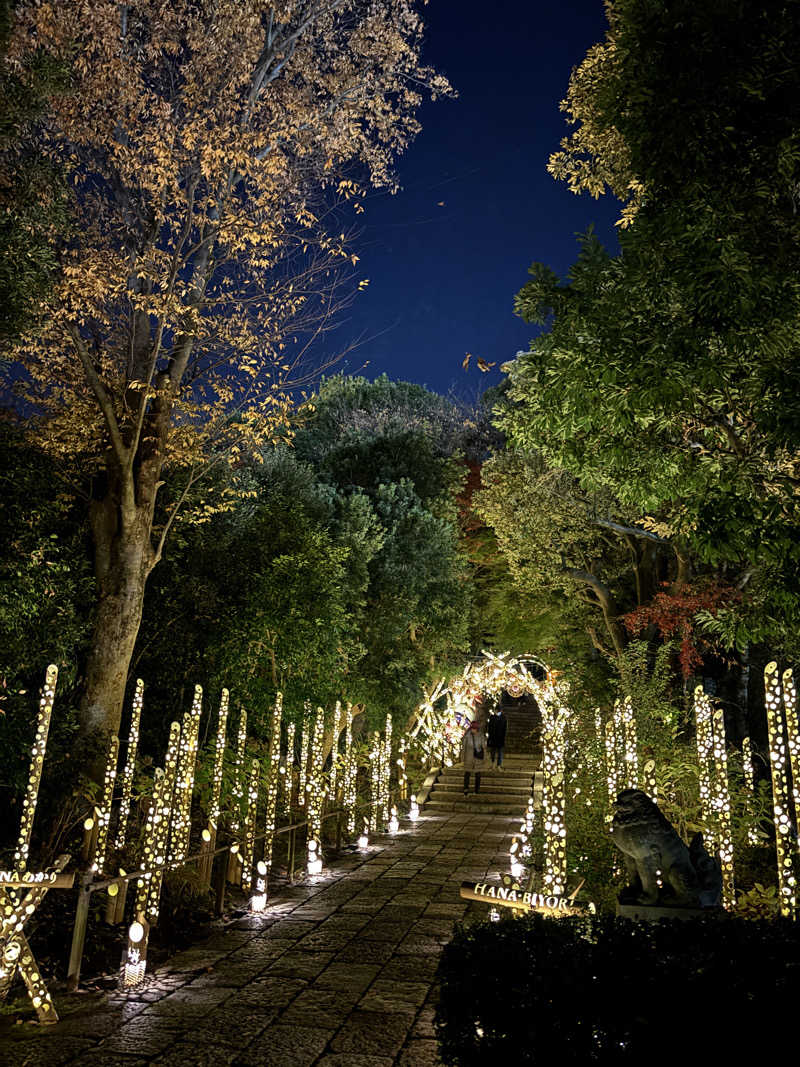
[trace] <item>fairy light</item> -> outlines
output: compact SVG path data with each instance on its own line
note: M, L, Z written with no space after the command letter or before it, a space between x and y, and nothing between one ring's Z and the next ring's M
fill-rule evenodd
M710 700L701 686L696 686L695 693L696 740L699 768L699 787L702 822L707 836L707 843L713 853L716 846L716 838L713 827L712 806L712 791L709 767L712 758L713 750L712 716Z
M745 735L742 741L742 759L743 775L748 798L748 806L752 815L753 802L755 797L755 776L752 744L749 736ZM750 846L756 846L760 844L757 826L750 824L747 831L747 841Z
M306 699L304 707L302 726L300 760L298 784L298 806L305 806L308 768L311 722L311 703Z
M190 834L191 818L191 809L202 702L203 689L196 684L191 708L184 714L181 729L173 806L173 817L169 840L168 863L174 870L182 863L187 853Z
M712 736L714 773L712 785L712 804L715 816L718 850L723 882L723 892L722 899L724 907L731 909L736 904L734 882L733 846L725 728L723 709L718 707L712 711Z
M779 897L781 914L790 917L795 916L797 887L794 869L795 850L792 835L787 769L787 747L781 704L781 686L776 662L770 662L766 667L764 673L769 752L773 792L773 816L776 834L776 849Z
M323 771L323 748L325 715L323 707L317 707L311 732L309 776L306 785L308 796L307 806L308 832L310 838L319 841L321 837L322 817L322 807L324 794Z
M156 831L160 818L160 797L164 772L162 768L155 768L153 790L144 829L142 858L139 865L143 872L137 881L137 889L135 905L135 915L144 916L147 906L149 885L152 878L155 865L155 839Z
M97 820L97 834L95 855L91 868L94 872L102 871L105 863L108 842L114 786L117 773L117 765L119 750L119 741L116 736L112 736L109 743L109 750L104 775L104 781L101 805L95 808L95 816Z
M604 744L606 761L606 771L608 795L608 809L606 821L610 825L617 796L620 791L616 758L616 735L614 718L610 717L605 724Z
M143 701L144 684L142 679L137 679L132 704L131 722L128 738L125 764L121 776L121 792L118 823L115 841L115 848L120 851L126 843L128 822L130 813L133 780L138 747L140 723Z
M269 766L264 821L264 854L265 874L269 872L272 862L273 845L276 826L278 794L282 778L285 778L285 768L280 759L280 745L283 702L282 693L278 692L273 707L269 748Z
M345 729L344 779L343 788L343 801L346 812L346 828L348 837L352 838L355 832L356 810L356 793L357 775L356 758L352 735L352 727L353 717L352 706L349 702L346 708Z
M260 766L259 760L254 758L251 762L247 791L247 806L244 826L243 845L241 856L242 867L241 876L241 885L243 892L249 893L252 883L252 870L254 857L257 810L259 790Z
M386 823L390 816L390 796L392 737L392 720L391 715L387 715L385 727L385 733L381 753L380 765L381 783L380 813L379 817L382 823Z
M164 867L167 863L169 837L173 810L173 800L178 770L181 730L181 726L177 721L171 724L164 764L164 772L158 796L158 816L155 827L153 856L155 869L149 882L146 916L152 925L158 921Z
M18 841L13 858L14 870L20 873L26 870L29 855L31 834L38 798L38 794L58 675L57 667L51 664L47 669L39 704L36 727L36 731L32 748L29 775L25 795L23 799Z
M234 883L239 882L241 874L238 836L240 832L245 787L244 782L245 760L245 753L247 734L247 714L245 709L241 707L238 729L231 795L232 799L232 807L230 828L231 834L234 839L229 855L228 880Z

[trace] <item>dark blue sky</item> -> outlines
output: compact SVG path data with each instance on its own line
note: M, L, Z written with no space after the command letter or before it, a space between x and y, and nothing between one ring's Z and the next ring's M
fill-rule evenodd
M531 0L495 0L490 4L467 0L432 0L423 10L427 25L425 60L447 75L460 97L425 105L420 114L423 130L398 165L402 191L394 196L373 196L367 204L359 250L361 276L370 278L369 288L359 296L331 343L342 346L358 335L366 339L341 369L355 373L368 359L367 376L384 372L446 392L452 387L468 397L500 379L498 373L480 374L473 365L478 356L501 363L525 346L535 331L512 315L513 296L526 281L529 264L538 259L564 274L577 255L575 236L593 223L603 242L613 245L619 205L610 198L577 197L546 173L547 159L567 130L560 108L572 67L581 61L590 46L604 37L606 25L602 0L561 0L560 4ZM467 351L474 354L469 373L460 368Z

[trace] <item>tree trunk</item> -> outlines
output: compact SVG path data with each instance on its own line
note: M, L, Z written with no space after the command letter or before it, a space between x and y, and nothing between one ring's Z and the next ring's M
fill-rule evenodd
M130 665L141 622L146 581L155 561L151 541L152 511L150 504L132 509L123 508L113 487L108 487L102 498L92 503L91 514L95 551L95 569L98 597L94 628L87 666L86 684L81 711L82 732L87 739L98 745L98 759L102 759L108 736L118 735Z

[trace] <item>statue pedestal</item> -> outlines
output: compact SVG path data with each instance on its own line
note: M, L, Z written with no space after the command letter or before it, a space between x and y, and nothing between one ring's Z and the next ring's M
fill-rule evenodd
M640 921L658 921L663 919L676 920L687 920L701 918L719 914L723 910L719 908L669 907L658 905L624 904L618 903L616 909L617 917Z

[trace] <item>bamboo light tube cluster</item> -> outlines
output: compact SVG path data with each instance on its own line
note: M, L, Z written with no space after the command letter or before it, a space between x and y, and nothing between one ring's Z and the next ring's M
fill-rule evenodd
M343 781L343 802L346 812L346 831L349 838L355 834L356 812L356 789L357 769L355 759L355 750L353 745L352 730L353 715L352 706L349 702L346 707L345 724L345 743Z
M103 791L100 805L95 808L96 844L91 870L96 872L103 870L105 862L109 836L114 786L117 774L117 766L119 750L119 741L116 736L112 736L109 743L109 748L104 775Z
M269 748L269 764L264 821L264 854L265 876L271 867L274 837L276 828L278 793L283 778L285 785L285 791L291 787L286 781L285 767L280 758L280 748L283 694L278 691L273 708Z
M773 816L776 834L776 850L779 898L782 916L795 917L797 902L797 882L794 868L796 849L792 831L791 804L788 781L788 742L786 738L786 726L782 712L782 701L781 686L776 662L770 662L765 669L765 699L773 797Z
M173 805L173 816L169 839L168 862L175 869L183 862L187 853L190 834L191 810L203 693L202 686L196 685L194 692L194 696L191 708L184 714L182 721Z
M26 870L29 856L31 834L38 798L38 794L58 675L57 667L51 664L47 669L39 704L34 741L31 751L31 758L29 774L25 795L23 799L18 840L13 857L13 865L16 872L21 873Z
M130 813L133 780L138 747L141 713L142 712L144 684L142 679L137 679L132 705L131 721L127 745L126 758L121 777L121 793L116 835L114 845L117 850L121 850L125 845L127 837L127 830Z
M387 714L384 738L381 748L380 765L380 802L379 819L382 824L386 824L390 817L390 796L392 737L392 716Z
M255 850L256 822L259 791L260 765L259 760L254 758L251 762L247 788L247 804L241 853L241 889L247 894L251 890Z
M308 768L311 722L311 707L310 702L306 700L304 704L301 739L300 758L298 781L298 806L304 806L306 801L306 794L308 782Z

